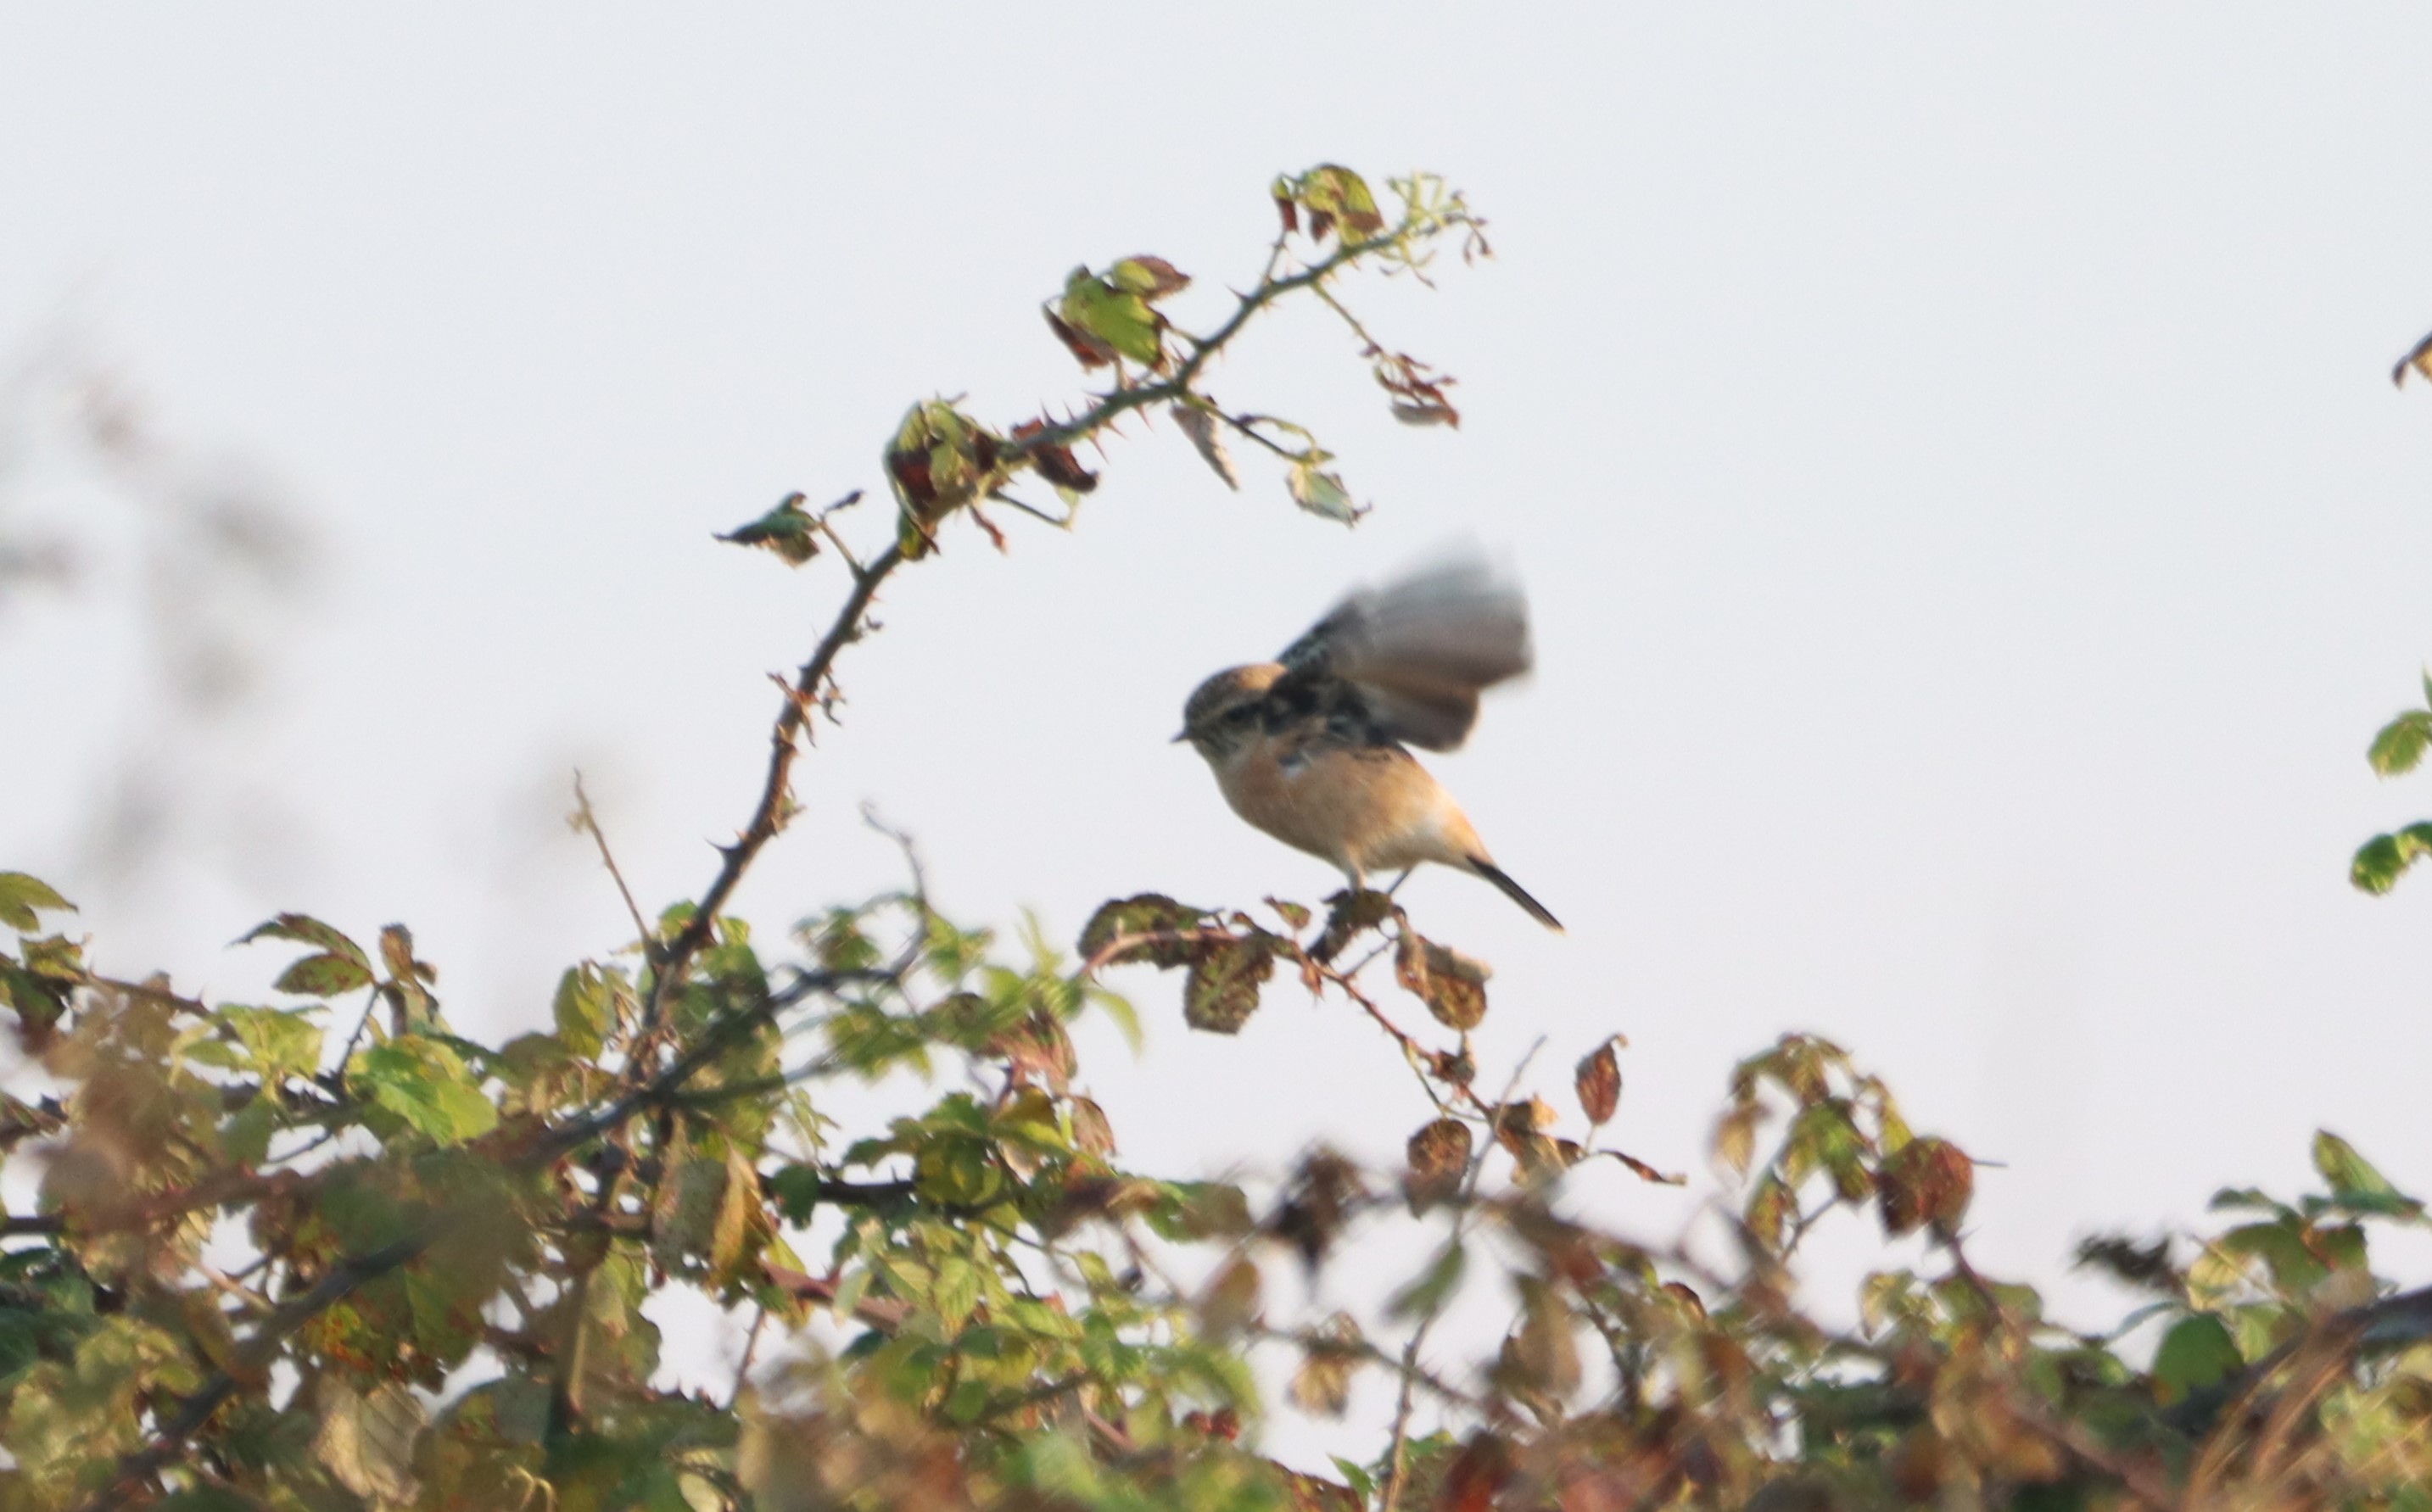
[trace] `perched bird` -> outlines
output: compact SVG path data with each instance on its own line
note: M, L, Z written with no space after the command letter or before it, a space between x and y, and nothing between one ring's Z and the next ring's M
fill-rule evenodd
M1426 567L1381 588L1356 590L1273 662L1235 667L1209 677L1189 697L1181 734L1208 763L1230 807L1254 827L1341 867L1356 891L1370 875L1434 862L1482 876L1549 929L1562 930L1554 916L1496 865L1465 815L1404 745L1448 751L1460 746L1478 718L1479 691L1528 670L1532 663L1525 598L1517 586L1474 557L1458 557Z

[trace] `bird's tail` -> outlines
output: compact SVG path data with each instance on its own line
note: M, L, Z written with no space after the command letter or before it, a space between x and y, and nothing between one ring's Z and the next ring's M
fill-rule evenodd
M1468 867L1495 885L1543 925L1558 932L1563 932L1563 926L1546 908L1530 895L1512 879L1491 862L1481 857L1468 857Z

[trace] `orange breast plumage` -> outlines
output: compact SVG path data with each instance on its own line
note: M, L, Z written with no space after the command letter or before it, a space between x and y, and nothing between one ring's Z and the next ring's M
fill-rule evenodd
M1225 799L1246 821L1289 845L1327 860L1350 873L1396 869L1428 860L1459 865L1484 849L1450 797L1405 748L1384 744L1347 745L1326 740L1314 730L1304 734L1277 733L1250 742L1217 772Z

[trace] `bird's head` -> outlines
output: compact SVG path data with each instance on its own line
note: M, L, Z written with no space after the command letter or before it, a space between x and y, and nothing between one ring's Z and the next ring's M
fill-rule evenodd
M1185 705L1183 730L1173 739L1189 742L1210 764L1223 762L1259 732L1261 705L1275 683L1284 675L1285 669L1280 664L1264 663L1227 669L1206 680L1191 696Z

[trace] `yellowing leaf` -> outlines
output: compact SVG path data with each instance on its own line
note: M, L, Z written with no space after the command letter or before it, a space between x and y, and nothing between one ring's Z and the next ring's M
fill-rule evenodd
M1347 1409L1352 1373L1360 1358L1357 1350L1361 1338L1357 1323L1346 1315L1339 1312L1328 1319L1307 1346L1303 1363L1291 1381L1289 1390L1292 1401L1305 1411L1328 1417L1340 1416Z
M1210 1340L1221 1342L1233 1338L1258 1316L1262 1295L1262 1282L1258 1267L1246 1255L1237 1255L1217 1271L1202 1293L1198 1305L1201 1329Z
M1150 301L1159 299L1188 287L1191 280L1161 258L1142 255L1119 260L1108 271L1108 278L1116 287Z
M21 932L30 932L39 928L37 910L76 911L75 906L40 880L24 872L0 872L0 922Z
M1295 502L1306 511L1343 524L1353 524L1367 511L1353 500L1338 475L1321 469L1307 461L1295 463L1287 476L1288 489Z
M1161 367L1164 359L1162 337L1165 323L1141 294L1110 284L1083 268L1072 271L1056 313L1066 326L1095 339L1144 367Z
M378 1503L399 1504L414 1500L419 1488L412 1469L416 1442L428 1420L419 1399L402 1384L383 1383L361 1393L345 1377L331 1373L320 1376L314 1398L321 1424L312 1443L314 1454L336 1481L357 1496Z
M2334 1194L2392 1199L2401 1195L2381 1172L2356 1151L2347 1141L2324 1129L2316 1134L2312 1149L2313 1165Z

